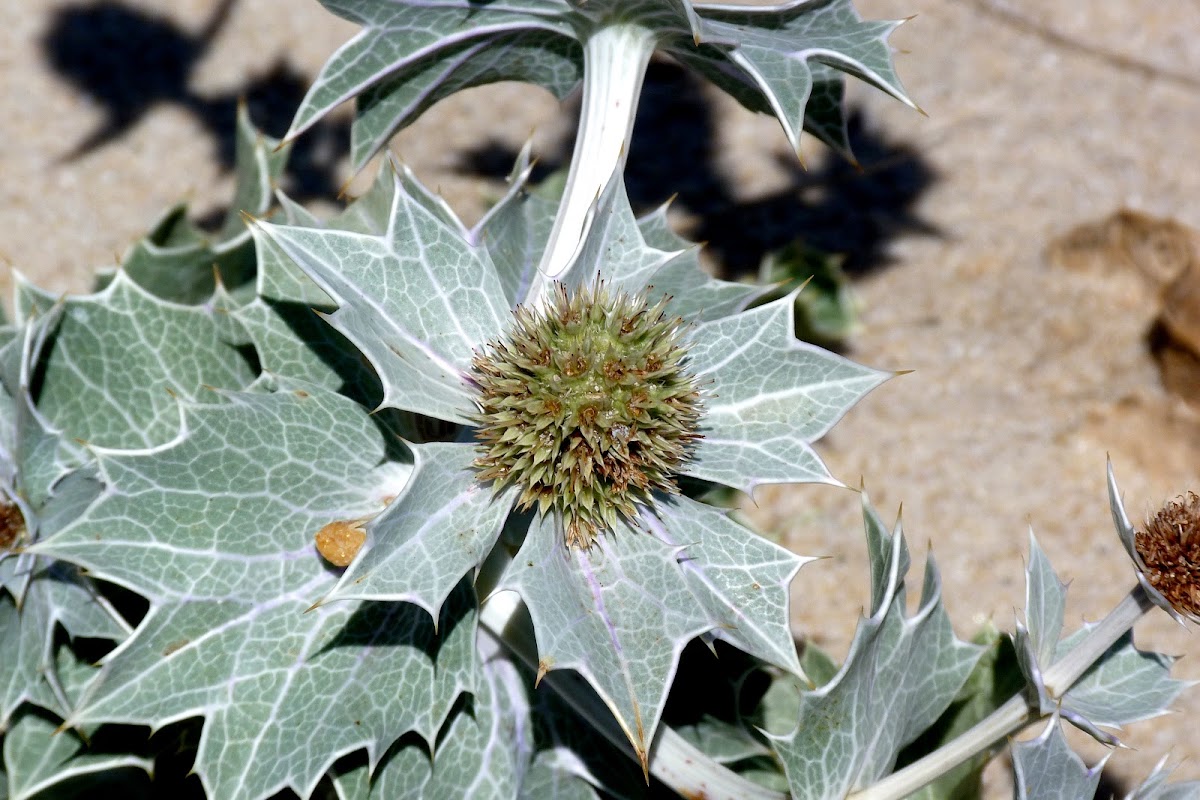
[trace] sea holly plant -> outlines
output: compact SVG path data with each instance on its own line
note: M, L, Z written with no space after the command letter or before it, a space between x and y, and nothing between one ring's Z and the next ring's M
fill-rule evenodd
M766 7L596 0L325 0L327 8L364 26L326 65L298 111L287 142L346 99L356 99L352 159L357 169L432 103L460 89L500 80L528 80L564 97L581 85L583 108L573 160L562 185L531 186L533 151L520 152L506 194L471 227L402 165L385 157L370 188L338 214L321 219L277 189L289 150L238 115L237 194L219 232L206 234L175 208L89 294L57 297L18 280L14 321L0 328L0 788L15 799L96 790L101 780L163 795L181 790L216 797L545 797L874 798L979 796L981 767L1017 729L1044 722L1043 735L1013 750L1020 796L1038 798L1088 790L1099 774L1068 751L1059 729L1065 722L1112 745L1116 726L1164 712L1184 685L1168 677L1169 659L1133 648L1130 627L1156 605L1183 619L1197 617L1200 501L1176 502L1139 532L1129 523L1110 475L1113 520L1138 573L1131 596L1101 622L1063 637L1063 585L1032 538L1025 617L1010 638L991 628L969 643L951 630L935 562L928 558L915 607L907 598L911 556L900 524L889 530L863 493L871 594L844 662L794 640L788 616L790 587L805 562L707 501L723 488L751 494L762 483L838 483L811 446L856 402L891 376L795 339L796 292L720 281L701 269L697 248L671 231L666 208L635 214L621 179L646 64L656 51L700 72L751 109L775 114L797 151L803 130L844 152L843 81L853 75L906 102L885 40L896 22L863 22L847 0L808 0ZM1133 797L1197 797L1195 785L1167 785L1160 769Z

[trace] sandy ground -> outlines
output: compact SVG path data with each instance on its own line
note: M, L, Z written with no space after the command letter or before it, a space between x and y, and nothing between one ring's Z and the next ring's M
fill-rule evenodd
M1023 561L1031 528L1071 589L1067 620L1097 619L1132 586L1132 575L1109 521L1104 485L1105 457L1110 454L1132 517L1142 518L1164 500L1200 484L1200 414L1164 390L1147 342L1159 305L1158 286L1106 249L1048 258L1047 246L1071 229L1126 207L1200 226L1200 172L1196 169L1200 107L1200 53L1190 32L1200 29L1200 2L1115 0L1102 4L1043 4L1028 0L861 0L865 17L916 17L894 35L900 73L928 119L862 88L851 93L862 122L862 175L833 164L815 145L804 152L810 171L798 172L775 122L749 113L666 67L655 68L660 92L644 105L649 126L682 130L666 149L635 143L630 166L631 195L647 204L684 184L675 212L682 229L712 244L716 263L735 269L751 265L764 248L801 233L819 245L848 249L862 308L862 326L849 342L848 355L877 367L915 370L886 384L853 410L820 446L834 473L852 486L863 480L879 510L891 517L903 501L905 530L918 553L931 544L944 577L946 602L962 636L988 616L1007 629L1023 599ZM239 0L224 25L205 36L216 0L90 4L0 0L5 25L0 31L0 256L38 283L59 290L82 290L172 202L188 197L199 217L219 212L229 195L228 144L235 98L248 94L258 119L279 134L302 85L352 30L306 0ZM500 86L453 97L400 137L394 148L469 219L479 215L506 156L532 132L546 162L560 158L571 121L549 96L528 87ZM794 594L794 623L824 646L841 654L866 593L858 495L821 486L761 490L751 514L800 553L829 557L802 570ZM1144 775L1163 751L1186 760L1176 775L1200 778L1200 749L1186 732L1200 705L1193 690L1172 716L1132 727L1109 767L1119 781ZM329 195L348 177L332 157L345 150L345 130L334 123L310 138L308 182L294 187L304 197ZM1158 614L1138 628L1139 641L1184 657L1175 674L1200 679L1196 639ZM122 67L118 45L98 66L86 52L103 30L128 30L134 20L142 62ZM1003 794L1002 764L992 777L990 794Z

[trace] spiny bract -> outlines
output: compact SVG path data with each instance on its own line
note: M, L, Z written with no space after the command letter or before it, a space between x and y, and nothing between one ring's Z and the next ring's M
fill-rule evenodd
M537 504L540 514L552 509L560 516L567 544L588 547L600 531L614 528L619 515L634 521L637 504L648 504L654 491L676 492L671 476L688 456L689 445L699 437L700 394L686 364L686 352L679 342L685 321L666 315L667 297L650 307L645 296L611 292L600 281L572 292L557 282L542 307L518 306L513 325L505 341L493 342L473 359L473 376L479 388L477 436L482 454L476 461L479 481L492 481L496 493L513 483L523 488L517 504L524 509Z

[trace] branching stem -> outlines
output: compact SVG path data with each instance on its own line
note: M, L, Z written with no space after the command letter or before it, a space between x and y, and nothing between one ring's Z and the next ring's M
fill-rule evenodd
M1002 738L1012 735L1041 717L1022 692L1012 698L975 726L932 753L863 790L849 795L848 800L900 800L981 752L985 751ZM1154 605L1139 583L1070 653L1044 671L1044 683L1051 697L1060 698Z

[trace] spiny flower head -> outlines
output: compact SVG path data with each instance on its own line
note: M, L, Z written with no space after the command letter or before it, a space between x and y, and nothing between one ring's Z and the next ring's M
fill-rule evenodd
M475 462L480 482L492 481L496 493L510 485L520 486L519 508L559 514L568 544L588 548L599 532L613 528L619 517L634 521L637 505L649 505L653 491L676 492L672 476L689 455L701 414L699 390L686 365L686 351L680 343L685 321L666 314L667 297L650 307L645 296L613 292L600 283L571 292L562 283L555 284L544 304L535 308L519 306L507 338L490 344L473 358L473 377L479 389L476 435L481 453Z
M1135 536L1135 547L1144 565L1143 573L1150 584L1179 612L1193 619L1200 619L1200 497L1190 491L1187 495L1167 504Z

